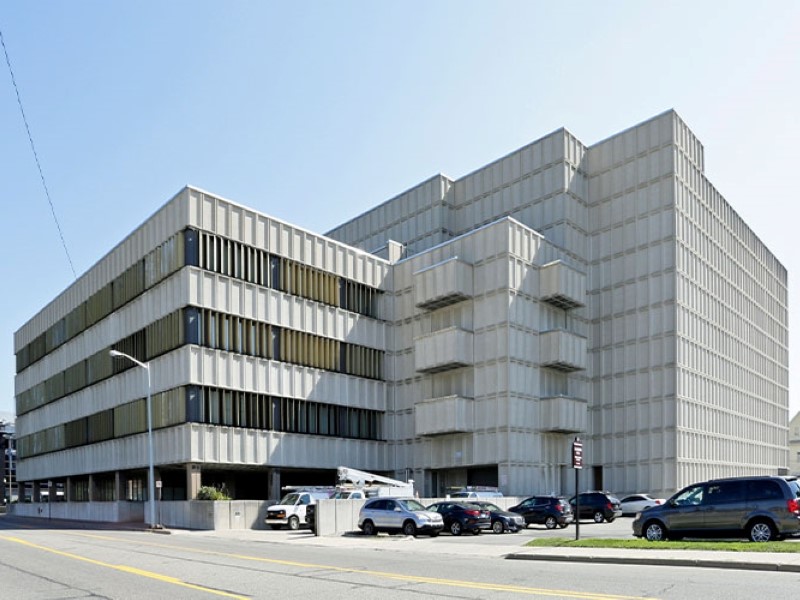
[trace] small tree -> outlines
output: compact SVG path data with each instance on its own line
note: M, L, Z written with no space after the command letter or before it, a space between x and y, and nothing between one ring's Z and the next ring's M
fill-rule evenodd
M224 485L219 488L212 486L203 486L198 490L197 499L202 500L218 501L231 500L230 496L226 492Z

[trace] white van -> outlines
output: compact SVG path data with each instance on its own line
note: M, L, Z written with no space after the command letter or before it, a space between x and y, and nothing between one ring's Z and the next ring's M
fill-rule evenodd
M281 499L279 503L268 507L265 523L273 529L279 529L283 527L287 527L292 530L298 530L300 525L306 523L306 507L312 504L316 504L317 500L323 499L327 499L331 496L329 492L308 491L295 491L287 494Z

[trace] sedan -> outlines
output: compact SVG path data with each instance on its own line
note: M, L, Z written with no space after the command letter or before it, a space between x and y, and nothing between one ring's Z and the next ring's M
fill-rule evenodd
M428 506L427 510L439 514L443 519L445 529L455 536L459 536L463 531L468 531L475 535L491 528L491 516L489 511L472 503L451 501L441 501Z
M654 498L646 494L634 494L625 497L620 501L620 505L623 516L632 516L648 508L659 505L664 504L664 499Z
M473 500L473 504L489 511L491 519L491 528L493 532L498 534L506 532L516 533L522 530L526 525L524 517L518 514L504 510L490 502L482 500Z

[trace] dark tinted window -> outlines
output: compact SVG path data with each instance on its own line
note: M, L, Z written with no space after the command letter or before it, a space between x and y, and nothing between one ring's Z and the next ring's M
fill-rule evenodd
M800 482L796 479L790 479L786 481L788 485L793 496L800 499Z
M773 480L751 480L747 482L747 493L750 500L760 500L779 499L783 497L779 483Z
M703 503L711 505L740 502L745 499L745 484L741 481L727 481L723 482L709 483Z

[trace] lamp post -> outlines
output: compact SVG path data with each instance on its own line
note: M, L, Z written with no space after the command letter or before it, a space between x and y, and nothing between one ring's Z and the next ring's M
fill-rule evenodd
M149 511L150 515L149 524L152 529L158 528L155 518L155 495L154 458L152 428L152 414L151 385L150 368L149 363L144 363L125 353L113 349L109 351L112 358L125 358L129 360L146 371L147 375L147 399L146 403L147 409L148 445L149 464L148 483Z
M13 462L11 446L12 435L4 432L2 438L6 443L3 453L2 469L3 471L3 500L5 500L7 494L7 505L12 504L13 492L11 484L13 472ZM0 425L5 431L5 423L0 421ZM8 473L8 477L6 479L6 473Z

